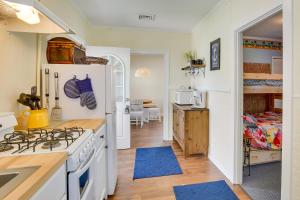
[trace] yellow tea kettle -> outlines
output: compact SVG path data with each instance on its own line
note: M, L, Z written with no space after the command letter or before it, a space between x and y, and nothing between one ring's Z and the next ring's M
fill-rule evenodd
M44 128L48 126L49 124L48 113L47 109L42 109L40 110L26 110L20 113L17 117L18 125L17 129L26 129L30 128L31 129L40 128Z

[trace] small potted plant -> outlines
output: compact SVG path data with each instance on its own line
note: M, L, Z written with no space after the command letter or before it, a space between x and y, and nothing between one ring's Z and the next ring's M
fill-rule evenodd
M196 51L189 51L185 53L184 52L184 56L188 64L188 65L192 65L196 63L197 54Z

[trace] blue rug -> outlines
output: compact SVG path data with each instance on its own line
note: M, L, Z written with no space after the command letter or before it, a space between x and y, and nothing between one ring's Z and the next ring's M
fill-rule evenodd
M182 174L182 170L181 169L174 153L171 147L167 146L165 147L143 148L137 148L136 153L136 155L134 173L133 179L137 179L153 177L165 176L178 174Z
M226 182L222 180L223 181L219 181L188 185L180 186L176 186L173 188L176 196L176 200L238 200L238 198L235 194L226 183Z

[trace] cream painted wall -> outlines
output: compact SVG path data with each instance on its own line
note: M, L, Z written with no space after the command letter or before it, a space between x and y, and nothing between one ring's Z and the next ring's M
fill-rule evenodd
M294 5L293 6L294 19L293 24L294 31L293 36L293 54L294 52L293 59L293 101L292 105L293 107L293 125L292 130L293 134L292 143L292 173L291 171L292 176L292 180L291 187L292 191L291 200L300 200L300 193L299 189L300 185L300 141L300 97L300 60L299 62L300 54L300 15L299 11L300 7L300 2L297 0L293 0Z
M1 86L0 101L0 112L7 111L16 111L18 107L16 100L20 92L30 92L30 87L36 84L36 76L37 66L36 62L37 58L37 34L31 33L8 33L2 23L0 26L0 45L1 43L0 52L0 72L1 76L0 81ZM40 0L44 5L63 20L67 24L84 40L87 40L87 36L90 29L88 21L80 13L70 0ZM43 45L41 54L42 58L42 63L46 62L45 56L46 54L46 35L42 35Z
M131 99L151 99L160 109L163 115L163 95L164 73L163 74L164 66L164 57L161 55L131 55L131 63L130 70L131 74L130 81L130 89ZM135 77L135 71L141 67L145 67L149 69L151 73L150 73L149 77L141 78L143 77Z
M186 86L190 84L189 80L180 69L183 66L187 64L183 56L184 52L191 50L191 34L187 33L163 32L161 31L147 30L136 28L125 28L93 27L90 33L88 42L89 41L89 45L109 46L118 47L125 47L130 48L133 50L161 51L165 51L169 53L169 93L170 97L169 106L169 135L171 139L172 133L172 111L171 102L174 102L175 89L182 85Z
M205 57L207 62L206 77L191 79L191 84L197 88L205 88L209 90L208 95L208 106L210 110L210 132L209 157L220 170L233 182L234 176L234 89L235 84L234 79L234 71L235 61L234 52L235 36L234 31L240 27L250 22L261 15L280 5L283 1L279 0L228 0L221 0L217 6L213 9L208 14L193 30L192 39L193 48L197 50L198 56ZM217 71L209 71L210 47L210 42L221 37L221 70Z
M4 27L0 27L0 45L1 43L0 52L0 76L1 74L0 83L1 87L0 91L0 112L15 111L17 110L18 105L16 100L21 92L30 92L30 88L36 84L36 34L20 33L10 33L5 30Z

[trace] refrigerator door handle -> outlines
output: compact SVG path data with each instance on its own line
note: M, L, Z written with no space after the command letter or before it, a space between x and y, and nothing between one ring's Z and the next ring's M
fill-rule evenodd
M125 107L125 114L130 114L130 107L131 106L127 105Z

